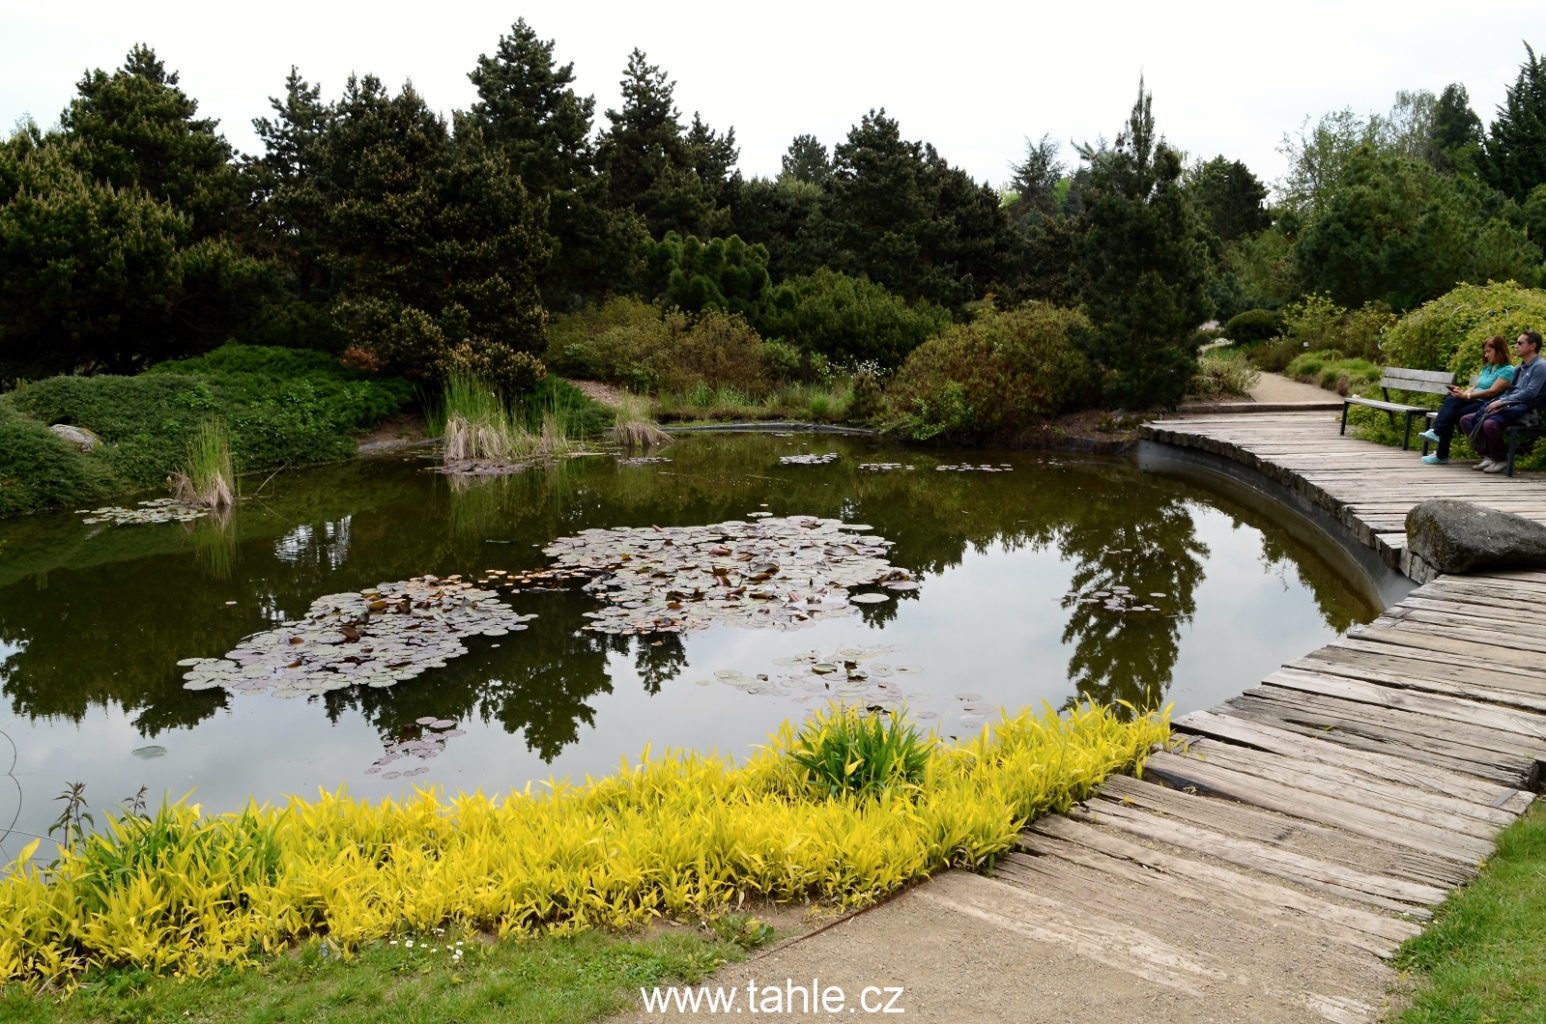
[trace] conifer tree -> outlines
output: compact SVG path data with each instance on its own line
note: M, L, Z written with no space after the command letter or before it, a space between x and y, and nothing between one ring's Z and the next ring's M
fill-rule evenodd
M803 133L793 139L787 151L781 158L780 180L787 179L814 185L823 185L831 174L831 164L827 148L812 135Z
M1093 326L1085 339L1088 351L1102 370L1105 401L1123 407L1173 406L1181 400L1195 370L1194 332L1212 310L1206 296L1207 258L1197 217L1182 185L1181 157L1155 131L1151 96L1140 79L1139 95L1127 124L1111 150L1079 149L1091 172L1082 199L1084 210L1078 269L1080 295Z
M1467 91L1462 84L1449 84L1439 97L1432 122L1427 158L1436 169L1444 173L1474 173L1480 161L1482 142L1482 125L1480 119L1471 108Z
M1507 88L1505 101L1491 125L1485 144L1485 175L1488 183L1517 202L1524 202L1534 187L1546 182L1546 57L1538 58L1532 48L1526 43L1526 59L1521 65L1515 83Z

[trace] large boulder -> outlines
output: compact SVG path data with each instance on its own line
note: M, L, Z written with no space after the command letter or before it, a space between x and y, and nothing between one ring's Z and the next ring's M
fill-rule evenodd
M80 451L85 452L90 451L102 445L102 440L90 430L63 423L51 425L48 429L55 434L71 444Z
M1546 568L1546 526L1521 516L1458 500L1437 499L1421 502L1409 511L1406 521L1407 543L1410 551L1441 573L1461 573L1477 569Z

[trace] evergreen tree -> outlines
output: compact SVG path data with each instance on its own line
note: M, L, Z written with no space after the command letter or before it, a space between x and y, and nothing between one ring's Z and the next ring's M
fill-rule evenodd
M237 227L235 222L247 204L233 158L235 153L220 133L216 120L197 117L197 103L180 89L178 73L169 72L149 47L141 44L132 47L122 67L111 74L98 69L87 73L77 85L77 95L60 117L63 132L81 145L72 151L90 178L116 188L138 188L192 217L194 238L207 238Z
M1223 243L1267 229L1272 222L1265 206L1267 189L1245 164L1239 161L1230 161L1221 155L1200 165L1189 174L1187 183L1192 200L1205 225Z
M1017 198L1010 210L1018 221L1037 215L1046 216L1059 212L1058 184L1064 178L1066 170L1059 157L1059 144L1045 133L1037 142L1027 142L1025 159L1011 166L1012 176L1006 189Z
M456 137L409 84L393 97L374 76L351 77L327 119L327 130L312 144L308 188L315 190L318 219L308 226L332 282L329 313L359 363L425 376L438 376L458 367L496 378L513 389L531 383L541 372L544 314L536 281L550 254L543 204L531 200L502 149L488 146L475 126L466 124Z
M834 151L833 170L818 207L796 249L795 261L806 266L824 266L855 276L866 276L910 300L925 298L955 310L981 295L989 285L1007 278L1016 242L1010 223L993 188L975 183L966 173L950 166L929 145L902 140L897 122L880 111L870 111Z
M811 218L821 197L821 187L787 175L782 175L775 181L756 177L742 182L732 198L731 218L739 234L750 243L757 243L767 248L769 254L768 269L773 278L781 280L794 274L814 270L815 266L797 261L800 235Z
M1436 169L1444 173L1474 173L1480 161L1482 141L1482 123L1471 107L1467 91L1463 85L1451 84L1444 89L1437 102L1431 127L1431 135L1425 156Z
M1505 103L1499 107L1485 143L1485 177L1491 185L1517 202L1524 202L1535 186L1546 182L1546 58L1537 58L1532 48L1526 43L1527 58L1521 65L1515 83L1507 89Z
M267 305L279 286L272 265L249 254L252 231L243 183L214 121L196 117L197 106L147 46L135 46L116 72L90 71L78 83L78 94L61 116L61 131L45 134L29 124L0 147L0 333L0 377L94 371L132 372L158 360L196 353L233 335L248 336L268 322Z
M1540 261L1540 251L1496 204L1496 194L1469 179L1443 176L1425 162L1364 146L1354 153L1339 184L1327 192L1319 209L1305 219L1295 245L1294 260L1303 290L1325 293L1342 306L1354 307L1377 300L1400 312L1449 291L1457 282L1528 277Z
M1102 152L1086 145L1079 151L1089 165L1090 177L1082 198L1084 208L1078 266L1079 291L1093 327L1084 340L1088 351L1102 369L1105 401L1125 407L1172 406L1180 401L1195 370L1194 331L1212 310L1206 296L1207 258L1200 225L1182 184L1181 156L1155 133L1151 97L1140 80L1138 100L1113 149Z
M787 151L781 158L781 172L779 177L781 181L786 179L814 185L823 185L831 174L831 164L827 148L812 135L802 134L793 139Z
M481 55L470 77L480 97L469 113L470 123L487 145L502 152L532 198L546 203L554 256L542 275L542 291L547 305L564 309L629 285L638 271L638 249L647 238L643 224L633 212L608 210L608 184L594 169L596 154L590 140L595 100L575 93L573 64L556 64L553 41L542 41L523 18L500 41L493 55Z
M727 129L723 134L717 133L704 122L696 111L686 139L689 161L693 169L718 206L728 208L733 204L734 194L741 184L740 174L736 167L739 157L739 151L736 145L734 127Z
M631 54L622 80L623 102L619 111L607 110L610 127L602 136L598 153L599 165L606 175L611 203L615 209L631 209L643 218L652 236L661 237L668 231L705 236L719 234L728 224L727 211L715 205L714 197L699 176L674 103L674 84L659 67L649 64L644 53L636 49Z

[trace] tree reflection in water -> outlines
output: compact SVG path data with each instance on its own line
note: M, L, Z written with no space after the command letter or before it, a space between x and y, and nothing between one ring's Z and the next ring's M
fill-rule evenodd
M812 447L805 438L696 437L671 447L671 463L625 467L609 459L572 460L493 480L450 481L413 460L358 462L279 477L226 523L90 529L68 514L0 524L0 640L13 649L0 665L0 684L18 718L81 720L91 708L121 707L143 737L193 727L231 705L228 694L182 690L178 658L222 655L247 635L304 612L316 597L421 575L528 569L545 564L538 546L590 527L709 524L758 512L836 516L866 523L894 543L892 561L926 578L922 591L859 610L865 626L891 627L904 609L929 606L928 579L960 565L969 553L1057 552L1072 574L1072 594L1126 586L1164 610L1121 617L1065 597L1069 692L1144 705L1164 699L1209 555L1190 511L1202 492L1112 463L1065 464L1021 456L1012 474L935 473L935 463L963 461L959 453L896 452L865 441L822 439L819 448L845 453L834 465L780 467L777 456ZM681 636L607 637L581 629L594 602L576 588L515 594L520 611L539 613L527 631L486 643L410 685L331 692L318 699L333 723L357 712L389 746L416 735L420 717L499 726L548 762L595 725L600 699L613 692L609 658L627 658L646 693L659 694L686 669L690 645ZM1208 498L1208 504L1263 532L1263 559L1279 571L1291 564L1330 624L1338 630L1367 612L1307 549L1257 515ZM914 472L858 473L863 461L912 462ZM994 615L993 595L982 595L982 616Z

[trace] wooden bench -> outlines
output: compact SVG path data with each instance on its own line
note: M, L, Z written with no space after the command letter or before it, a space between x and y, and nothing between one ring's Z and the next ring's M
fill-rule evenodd
M1538 438L1546 435L1546 410L1537 407L1533 420L1527 417L1524 421L1509 426L1504 430L1508 441L1506 475L1512 477L1516 453L1522 440Z
M1340 433L1345 434L1349 409L1353 404L1383 410L1394 424L1396 413L1404 414L1403 450L1409 448L1413 418L1423 417L1425 422L1428 417L1436 415L1432 407L1412 405L1390 401L1390 390L1397 390L1442 395L1448 395L1448 387L1454 383L1454 374L1442 371L1430 371L1386 366L1379 383L1384 401L1352 395L1344 398Z

